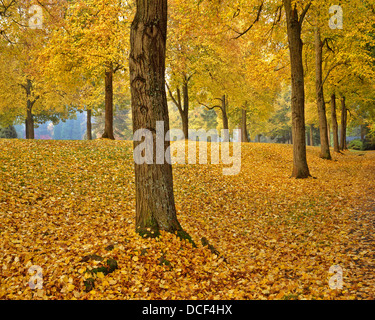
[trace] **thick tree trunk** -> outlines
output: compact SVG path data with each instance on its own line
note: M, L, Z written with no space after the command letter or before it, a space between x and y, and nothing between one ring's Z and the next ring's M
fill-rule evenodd
M87 109L87 120L86 124L87 140L92 140L92 124L91 119L92 115L92 111L91 109Z
M347 149L346 140L346 135L347 117L347 113L345 97L342 97L341 100L341 134L340 148L341 150L345 150Z
M291 98L292 120L293 152L293 166L292 177L297 178L308 178L310 175L306 157L305 128L305 101L304 78L304 74L302 54L303 44L301 38L301 30L302 20L300 23L297 8L295 4L292 5L292 0L284 0L284 4L287 20L287 28L290 56L291 68L292 90Z
M332 94L331 97L331 117L333 136L333 144L334 152L340 152L339 144L338 131L338 126L336 110L336 98L335 94Z
M246 114L246 110L244 107L242 110L241 127L241 142L249 142L248 137L247 126L246 121L247 123Z
M158 148L162 142L163 160L161 164L155 161L157 156L156 149L156 121L164 121L164 132L169 131L169 119L167 101L165 89L165 59L167 24L167 0L136 0L137 10L131 29L130 74L133 129L134 133L139 129L146 129L153 133L153 164L135 164L136 212L136 229L141 234L157 233L161 229L171 232L180 231L181 227L177 219L173 190L172 166L164 158L165 152L170 145L170 141L158 141ZM142 142L134 140L134 149Z
M114 140L113 125L113 70L112 63L105 71L105 125L104 132L102 136L102 138L106 138Z
M229 142L229 125L227 113L227 100L226 95L223 95L222 100L222 109L221 107L222 113L223 129L226 129L223 139L224 142Z
M315 61L316 83L316 93L317 105L319 121L321 148L320 156L321 158L330 160L331 159L328 136L326 113L324 98L323 89L322 61L323 57L323 51L322 53L323 45L321 39L319 27L315 25Z

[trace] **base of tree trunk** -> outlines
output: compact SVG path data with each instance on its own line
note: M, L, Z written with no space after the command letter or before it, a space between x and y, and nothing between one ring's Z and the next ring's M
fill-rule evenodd
M160 231L157 227L153 226L154 227L146 227L148 228L142 227L137 227L136 231L141 237L146 238L156 238L160 236ZM190 243L191 243L193 247L197 247L195 243L189 234L181 228L181 229L175 231L171 231L167 230L166 231L174 234L181 240L186 240Z
M301 179L306 179L310 177L312 177L307 168L307 170L305 169L294 168L292 174L290 178Z
M321 159L330 160L332 160L332 158L330 154L331 153L326 154L322 154L321 152L320 157Z
M102 138L107 139L115 140L114 136L111 134L109 134L105 131L102 136Z

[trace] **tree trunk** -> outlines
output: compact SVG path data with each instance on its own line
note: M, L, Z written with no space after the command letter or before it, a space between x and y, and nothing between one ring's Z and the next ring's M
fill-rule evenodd
M345 150L347 149L346 140L346 134L347 116L347 112L345 100L345 97L342 97L341 100L341 107L342 105L341 114L341 134L340 148L341 150Z
M361 140L363 143L365 139L365 136L366 132L365 134L366 126L362 124L361 124L360 128Z
M331 138L330 129L330 125L331 124L327 123L327 127L328 141L328 145L331 146Z
M172 166L164 158L165 152L171 143L163 138L162 142L158 141L158 147L162 143L163 160L161 164L155 160L159 154L156 150L156 121L164 121L164 132L169 131L169 119L167 101L165 89L165 58L167 27L167 0L136 0L137 11L131 27L130 49L130 74L133 133L140 129L147 129L153 133L153 164L135 164L136 212L136 224L137 232L141 234L157 234L160 229L171 232L180 231L181 227L177 219L173 190ZM134 141L133 145L135 149L142 142Z
M323 51L322 53L323 45L321 39L319 27L315 25L315 57L316 87L317 107L318 111L319 121L320 134L321 148L320 156L321 158L330 160L331 158L328 137L327 122L325 104L324 99L323 86L322 65L322 61Z
M336 98L335 94L332 94L331 97L331 117L333 136L333 144L334 152L340 152L338 134L338 126L336 110Z
M261 141L261 134L258 134L257 137L257 142L260 143Z
M105 125L104 132L102 136L102 138L106 138L114 140L113 125L113 68L111 63L110 65L105 71Z
M249 142L248 137L247 126L246 121L247 123L246 114L246 110L244 107L242 110L241 128L241 142Z
M92 125L91 121L92 111L91 109L87 109L87 130L86 128L87 134L87 140L92 140Z
M221 107L222 113L223 129L226 130L224 134L223 141L225 142L229 142L229 125L227 113L227 100L226 95L223 95L222 100L222 109Z
M292 120L293 152L293 166L292 177L297 178L308 178L310 175L306 157L305 128L305 113L304 115L305 104L304 74L302 53L303 45L301 38L301 31L302 21L299 20L297 8L295 4L292 5L292 0L284 0L284 4L287 20L287 28L291 68L292 90L291 98Z
M181 115L183 128L185 139L188 139L189 119L189 114L188 116L189 108L189 99L188 84L186 81L183 85L183 107Z
M32 112L32 108L35 101L34 102L30 100L31 93L32 83L30 79L27 79L26 87L27 105L26 111L25 130L25 138L28 139L34 139L35 136L34 131L35 133L34 126L34 117Z

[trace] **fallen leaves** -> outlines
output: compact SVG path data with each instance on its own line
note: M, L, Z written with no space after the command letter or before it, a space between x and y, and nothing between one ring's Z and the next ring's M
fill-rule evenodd
M120 141L48 141L0 140L1 163L0 168L0 298L5 299L339 299L374 299L374 211L373 196L375 171L373 166L375 154L371 153L358 157L348 152L343 155L334 155L336 161L326 161L319 158L319 148L308 148L308 160L311 172L317 179L296 180L288 178L291 170L292 148L286 145L244 144L242 148L242 169L240 175L223 177L221 165L174 165L175 194L179 220L184 228L192 237L197 247L163 231L157 239L143 239L135 233L135 200L131 142ZM340 265L343 269L343 290L332 290L328 285L331 265ZM28 268L34 264L43 269L43 289L30 289ZM111 268L107 261L116 261L117 268Z

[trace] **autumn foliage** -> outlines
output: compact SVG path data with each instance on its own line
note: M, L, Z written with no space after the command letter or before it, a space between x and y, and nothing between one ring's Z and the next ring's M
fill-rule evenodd
M373 273L374 207L373 196L375 172L375 153L347 152L333 155L334 161L328 162L319 158L319 147L307 147L307 155L313 178L302 180L289 179L292 150L290 145L242 144L242 170L238 176L222 176L222 165L174 165L175 196L178 218L182 226L192 237L197 247L162 230L160 238L143 239L135 231L135 196L132 149L131 142L99 140L90 142L0 140L0 249L0 299L307 299L371 299L375 298ZM39 265L43 271L43 288L32 290L29 286L30 275L27 270L33 265ZM343 289L330 289L328 282L332 275L328 272L332 265L340 265L343 270Z

